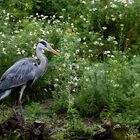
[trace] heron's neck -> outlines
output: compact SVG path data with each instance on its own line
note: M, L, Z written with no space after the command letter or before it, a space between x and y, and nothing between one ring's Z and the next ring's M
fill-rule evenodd
M43 75L46 70L47 66L48 59L47 58L43 53L41 48L37 47L36 52L36 54L39 60L40 60L40 64L38 66L38 73L39 77Z

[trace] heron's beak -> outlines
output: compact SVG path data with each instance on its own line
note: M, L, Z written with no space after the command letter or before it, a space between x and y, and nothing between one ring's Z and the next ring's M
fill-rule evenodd
M48 50L53 53L55 55L59 56L59 53L55 50L52 48Z

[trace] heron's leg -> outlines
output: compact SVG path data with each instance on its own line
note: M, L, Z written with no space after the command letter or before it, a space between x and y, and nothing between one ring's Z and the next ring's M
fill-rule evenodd
M22 116L22 101L21 101L23 93L26 87L26 85L25 85L21 87L20 96L18 100L18 104L20 108L20 112Z
M25 85L21 87L20 96L18 102L19 106L20 105L23 103L21 101L24 90L25 90L26 86Z

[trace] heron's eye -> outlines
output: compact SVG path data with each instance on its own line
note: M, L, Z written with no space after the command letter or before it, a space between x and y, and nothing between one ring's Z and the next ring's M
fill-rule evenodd
M43 41L38 42L42 44L46 47L47 47L47 43L44 41Z
M33 64L34 66L38 66L37 65L34 61Z

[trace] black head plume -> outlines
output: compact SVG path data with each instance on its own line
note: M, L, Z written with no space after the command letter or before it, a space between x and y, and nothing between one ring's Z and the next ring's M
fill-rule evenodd
M47 42L43 40L42 39L39 43L43 44L46 48L47 46Z

